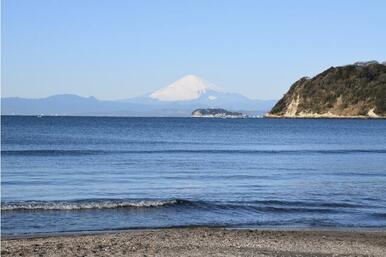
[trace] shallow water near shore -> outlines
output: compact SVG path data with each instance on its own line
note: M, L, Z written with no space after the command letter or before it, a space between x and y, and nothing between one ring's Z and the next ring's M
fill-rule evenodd
M2 116L2 235L16 235L85 231L118 230L137 228L157 228L187 226L198 226L304 228L386 228L386 120L223 119L162 118L60 117L40 117Z

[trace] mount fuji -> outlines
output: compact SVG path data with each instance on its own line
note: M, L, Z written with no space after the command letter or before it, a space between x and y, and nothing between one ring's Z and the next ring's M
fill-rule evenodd
M226 92L220 87L199 77L192 75L187 75L172 83L171 84L143 96L113 101L105 101L99 100L93 97L82 97L75 95L55 95L50 97L37 99L29 99L13 97L9 98L2 98L1 102L3 115L11 114L22 115L78 115L101 116L141 116L172 117L186 117L191 115L192 111L198 108L221 108L233 111L242 112L251 115L259 115L264 114L269 111L276 102L275 100L254 100L239 94Z
M210 95L222 92L224 91L220 88L212 83L193 75L187 75L173 83L150 94L150 98L152 98L161 101L166 101L170 102L177 101L188 101L195 100L199 98L208 96L208 100L215 100L217 96Z

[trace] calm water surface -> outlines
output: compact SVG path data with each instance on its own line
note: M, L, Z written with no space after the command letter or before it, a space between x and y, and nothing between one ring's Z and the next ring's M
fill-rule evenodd
M386 120L301 120L279 119L225 119L167 118L45 117L2 116L2 127L1 222L3 235L12 235L63 232L203 225L208 226L249 227L271 227L386 228Z

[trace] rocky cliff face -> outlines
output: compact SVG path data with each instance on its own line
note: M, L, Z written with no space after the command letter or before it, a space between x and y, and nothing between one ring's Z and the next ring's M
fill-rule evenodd
M360 118L364 118L368 117L375 118L386 118L386 64L372 61L366 63L363 62L340 67L332 67L312 78L302 78L294 83L286 94L277 103L267 115L267 117L294 117L305 118L332 117L343 118L347 117Z

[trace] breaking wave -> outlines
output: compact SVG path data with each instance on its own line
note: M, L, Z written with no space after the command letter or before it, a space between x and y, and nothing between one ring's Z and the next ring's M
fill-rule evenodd
M352 208L361 207L358 205L343 203L309 202L295 201L283 201L273 200L251 201L234 202L204 201L191 201L183 199L153 200L131 199L85 199L81 200L59 201L31 201L9 202L3 202L1 206L1 211L18 211L29 210L34 211L57 210L67 211L76 210L107 209L159 208L163 207L186 208L209 211L244 211L258 213L331 213L342 212L346 208Z
M30 201L14 202L2 203L1 208L2 211L30 210L73 210L96 209L105 209L128 208L136 208L157 207L177 205L189 204L189 201L185 200L176 199L168 200L126 200L104 199L96 199L94 200L85 200L63 201Z

